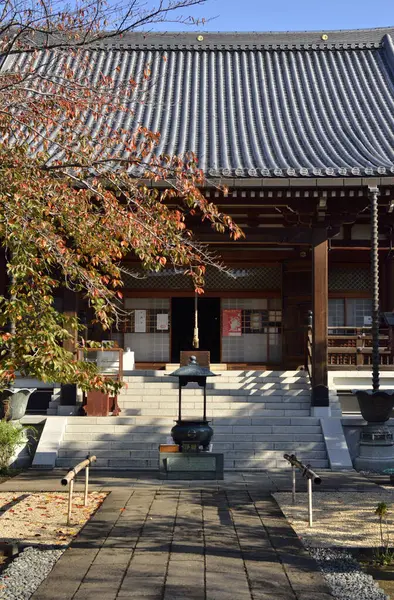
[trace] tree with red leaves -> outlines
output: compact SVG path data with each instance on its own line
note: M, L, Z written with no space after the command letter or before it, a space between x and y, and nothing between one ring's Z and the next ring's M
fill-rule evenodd
M145 269L156 271L166 267L180 269L191 278L198 293L203 291L205 269L208 264L223 268L203 245L198 244L185 222L185 214L198 214L218 232L228 231L235 240L243 234L232 219L206 200L202 192L204 176L191 152L181 156L158 155L155 151L160 139L160 132L152 132L140 127L134 133L113 125L115 115L132 111L144 92L135 81L116 71L111 77L92 71L92 57L103 40L149 24L170 19L173 13L206 2L202 0L160 0L158 6L149 8L135 0L121 6L106 4L100 0L82 0L67 8L61 3L45 0L34 2L10 0L1 3L0 34L1 67L0 72L0 241L4 250L9 284L7 294L0 296L0 388L11 384L17 372L47 381L78 384L82 389L113 389L115 385L101 377L93 365L76 360L63 344L79 326L76 318L57 312L53 299L59 287L64 286L83 296L93 309L97 321L105 330L118 317L124 267L122 260L132 252L139 258ZM89 135L88 119L95 119L100 125L94 138ZM148 186L147 181L161 183L161 187ZM149 81L150 74L147 68L142 81Z

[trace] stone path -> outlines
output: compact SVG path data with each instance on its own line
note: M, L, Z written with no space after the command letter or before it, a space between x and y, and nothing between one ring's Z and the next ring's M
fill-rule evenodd
M111 492L101 507L60 559L49 576L33 596L33 600L122 600L328 600L332 598L314 561L305 550L269 493L291 490L291 472L227 473L224 481L161 482L151 473L101 473L92 471L92 490L106 490ZM44 473L29 471L0 485L0 491L32 491L65 489L60 486L61 472ZM365 492L377 486L355 472L338 473L322 472L323 484L315 491L342 490ZM300 492L306 490L306 483L300 477L297 485Z
M291 469L259 472L225 472L225 481L159 481L157 472L151 471L144 472L122 471L100 471L95 469L91 471L90 484L90 489L96 491L114 490L126 487L129 489L152 488L159 490L170 489L208 489L213 490L230 489L234 490L257 489L268 494L280 491L291 491ZM361 492L376 489L380 483L389 483L389 476L382 476L373 480L364 477L355 471L344 471L318 470L319 474L323 479L321 486L314 486L314 491L350 491ZM17 476L0 484L0 491L66 491L59 481L66 471L62 469L57 469L50 471L43 471L30 469ZM297 491L307 491L306 481L297 470ZM84 474L80 474L77 480L77 489L83 489Z
M117 599L170 600L329 600L331 597L313 560L308 556L273 499L264 493L230 490L213 491L136 489L128 491L124 490L111 493L100 509L56 565L50 575L33 596L33 600L113 600Z

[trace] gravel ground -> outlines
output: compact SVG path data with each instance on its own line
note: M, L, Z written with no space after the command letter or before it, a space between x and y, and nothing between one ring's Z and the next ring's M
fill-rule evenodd
M25 548L0 575L0 599L9 600L28 600L52 569L58 559L89 518L97 509L108 494L92 492L89 496L87 508L83 504L83 494L75 493L73 502L72 521L70 526L66 526L68 501L68 494L47 492L37 493L0 493L0 540L16 543Z
M380 545L379 523L375 514L375 510L379 502L386 502L389 510L388 519L389 536L394 545L394 491L382 490L378 492L367 492L363 493L347 492L338 493L334 492L317 492L313 494L313 528L308 527L308 497L306 493L296 493L296 503L293 506L291 493L278 493L273 495L299 537L304 540L309 547L374 547Z
M376 547L380 546L379 521L374 513L378 502L386 502L389 510L388 526L390 538L394 544L394 494L392 489L382 490L378 492L357 493L353 492L336 493L332 492L317 492L313 494L313 528L308 527L308 497L306 493L296 493L296 503L293 506L291 493L278 493L273 495L294 529L310 553L316 560L336 600L389 600L387 596L370 575L363 572L358 563L345 548L350 547Z
M339 600L389 600L389 598L373 579L372 577L362 571L357 561L351 556L349 552L342 550L322 548L308 548L309 552L316 560L335 598Z
M28 547L7 567L0 578L0 598L6 600L28 600L51 571L54 565L65 549L40 549L32 547Z
M83 494L79 493L74 494L71 526L66 525L67 517L68 493L49 492L33 493L6 493L0 493L0 539L7 542L16 542L24 545L33 544L63 545L69 543L76 535L89 518L97 510L107 494L94 492L89 494L87 508L83 503Z

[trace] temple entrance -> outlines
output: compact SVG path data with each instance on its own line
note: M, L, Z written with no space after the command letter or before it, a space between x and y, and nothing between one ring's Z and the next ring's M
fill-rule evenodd
M172 333L171 346L171 361L175 363L179 362L180 350L193 350L194 312L194 297L182 297L180 298L172 298L171 303L171 312L172 318L171 329ZM214 298L198 297L199 350L210 350L210 361L214 363L220 362L220 298Z
M312 274L310 265L300 266L296 264L289 263L284 265L283 280L283 315L284 351L284 362L287 368L297 368L305 363L305 354L306 336L308 312L312 307L311 293L312 287Z

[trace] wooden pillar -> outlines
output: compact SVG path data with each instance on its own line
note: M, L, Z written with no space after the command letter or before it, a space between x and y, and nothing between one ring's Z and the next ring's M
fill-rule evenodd
M312 293L313 315L313 345L312 350L313 354L312 367L312 406L319 407L329 407L329 401L327 367L328 331L328 250L327 233L325 229L318 229L313 232L312 243L312 252L313 256L312 267Z

